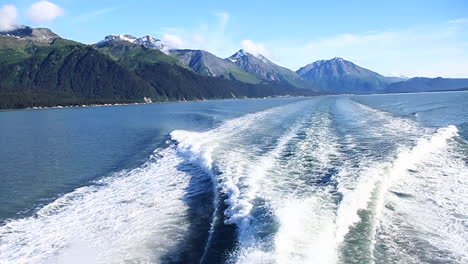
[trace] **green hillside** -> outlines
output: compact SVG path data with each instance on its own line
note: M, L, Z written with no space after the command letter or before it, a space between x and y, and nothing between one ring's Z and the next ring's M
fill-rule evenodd
M241 97L258 97L293 94L297 95L310 94L306 91L286 86L280 86L272 84L252 84L218 78L202 76L196 73L172 57L165 54L158 50L119 41L110 45L95 47L59 38L55 38L48 42L41 42L29 39L0 35L0 108L22 108L43 106L124 103L145 102L145 97L150 98L153 102L160 101L206 99Z

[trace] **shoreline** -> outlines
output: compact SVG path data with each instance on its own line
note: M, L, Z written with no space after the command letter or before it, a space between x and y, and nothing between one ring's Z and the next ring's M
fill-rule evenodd
M286 98L294 98L309 97L313 96L297 96L285 95L283 96L278 96L256 97L244 97L240 98L236 97L230 98L203 99L193 100L183 100L165 101L134 103L126 103L104 104L77 105L62 106L62 105L44 107L40 106L21 108L4 109L0 109L0 112L21 111L46 110L59 109L82 108L106 107L121 106L146 105L156 104L179 103L199 102L210 101L238 100L261 99Z
M395 95L412 94L435 93L443 93L464 92L468 92L468 90L449 90L445 91L434 91L412 92L381 93L359 94L329 94L307 95L298 96L288 95L275 96L255 97L247 97L237 98L239 97L225 98L208 99L186 100L162 101L153 102L129 103L102 104L78 105L60 106L62 105L46 107L39 106L24 108L0 109L0 112L19 111L42 110L60 109L79 108L104 107L121 106L144 105L157 104L178 103L197 102L212 101L235 100L262 99L285 98L298 98L305 97L328 96L358 96L381 95Z

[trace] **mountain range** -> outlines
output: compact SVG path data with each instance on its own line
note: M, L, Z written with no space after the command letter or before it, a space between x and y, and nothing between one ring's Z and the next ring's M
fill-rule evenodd
M386 88L386 92L404 93L415 92L428 92L445 91L468 90L468 79L455 79L457 78L449 79L439 77L437 78L433 78L415 77L417 78L412 78L406 81L393 83Z
M228 58L220 58L204 50L171 49L162 41L151 36L135 37L131 35L108 35L98 43L87 45L62 38L47 28L32 28L24 26L12 31L0 32L0 108L21 108L37 106L71 105L184 100L197 100L248 97L286 96L351 93L356 94L453 90L466 89L468 85L468 79L420 78L409 79L393 77L386 77L341 58L316 61L301 68L296 72L278 65L260 54L253 54L241 49Z
M260 83L262 80L255 75L245 71L228 59L222 59L206 51L199 50L178 49L180 50L170 50L168 54L178 59L181 63L190 68L194 71L202 75L212 77L219 77L231 80L236 80L251 83Z
M296 73L288 69L275 64L262 55L257 55L255 56L241 49L230 57L228 59L236 65L245 71L254 75L263 80L277 82L291 85L295 87L302 88L308 88L313 90L313 87L307 83Z

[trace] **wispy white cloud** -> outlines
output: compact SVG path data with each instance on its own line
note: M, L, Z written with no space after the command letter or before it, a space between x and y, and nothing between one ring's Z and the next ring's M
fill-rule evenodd
M47 1L39 1L34 3L27 9L26 16L32 21L36 23L45 23L50 22L57 18L64 15L64 9L63 9L59 6L51 2Z
M410 77L417 76L442 77L468 77L468 18L461 18L434 25L419 26L398 30L388 30L382 31L374 30L361 33L346 33L313 39L309 41L295 41L294 39L269 41L255 41L247 36L240 36L240 42L238 36L232 37L229 23L232 17L226 12L214 13L214 20L209 23L202 23L197 27L189 29L177 28L167 28L161 29L164 33L178 37L184 48L203 49L223 58L229 56L241 47L254 55L262 54L278 64L294 70L320 59L327 59L335 57L342 57L370 69L385 75L402 75Z
M193 36L194 46L201 47L205 46L207 41L203 36L197 33L193 34Z
M434 26L423 26L396 31L369 32L358 34L342 34L314 40L306 43L298 44L280 42L268 43L278 62L295 69L319 59L325 59L340 56L355 62L362 66L372 69L383 74L388 74L395 72L411 77L418 76L468 77L468 23L464 24L464 18Z
M96 10L86 13L82 14L78 16L73 19L73 23L81 23L89 21L95 18L112 12L116 10L118 8L113 7L111 8L107 8Z
M167 33L163 35L162 40L164 42L166 50L167 49L177 49L184 48L185 44L185 43L182 39L182 38L176 35L168 34Z
M251 40L243 40L242 42L241 40L241 45L244 50L256 56L259 55L270 56L271 54L271 52L264 47L266 46L262 43L257 43Z
M0 31L6 31L14 29L16 27L17 11L16 7L13 5L5 5L0 8Z
M249 39L242 40L240 43L232 38L229 32L229 22L231 17L228 12L223 11L221 12L214 12L209 24L205 22L192 29L177 28L169 27L161 28L163 35L163 40L171 48L203 49L221 57L228 57L241 48L255 55L261 54L265 56L270 56L271 52L266 48L264 43L256 42Z
M219 30L220 32L224 32L225 31L228 24L230 18L230 14L226 12L222 11L224 12L217 12L216 11L215 16L217 16L219 20Z
M468 18L457 18L459 19L450 20L449 23L454 24L468 24Z
M201 23L193 28L183 28L165 27L160 29L163 36L167 35L174 39L178 39L177 43L184 43L183 48L194 49L203 49L222 57L225 57L229 55L239 48L232 39L228 31L230 18L230 14L227 12L221 11L223 12L214 12L212 16L207 18L207 21Z

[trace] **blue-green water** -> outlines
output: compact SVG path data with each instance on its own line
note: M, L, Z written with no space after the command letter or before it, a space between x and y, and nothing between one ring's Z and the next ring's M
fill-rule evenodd
M289 101L293 102L299 99L290 99L282 100L274 99L272 100L244 100L241 105L236 101L218 101L144 105L109 107L54 109L44 110L8 111L0 112L1 140L0 158L1 162L0 172L2 183L0 187L0 220L14 217L30 210L80 186L85 185L98 178L107 176L111 173L141 165L156 148L164 146L170 132L176 129L185 129L198 131L211 128L224 120L238 117L247 113L259 111L283 104Z
M468 125L468 92L463 92L413 94L214 101L124 106L14 111L0 111L0 263L68 263L80 259L81 263L411 263L463 263L467 261L468 183L467 155Z

